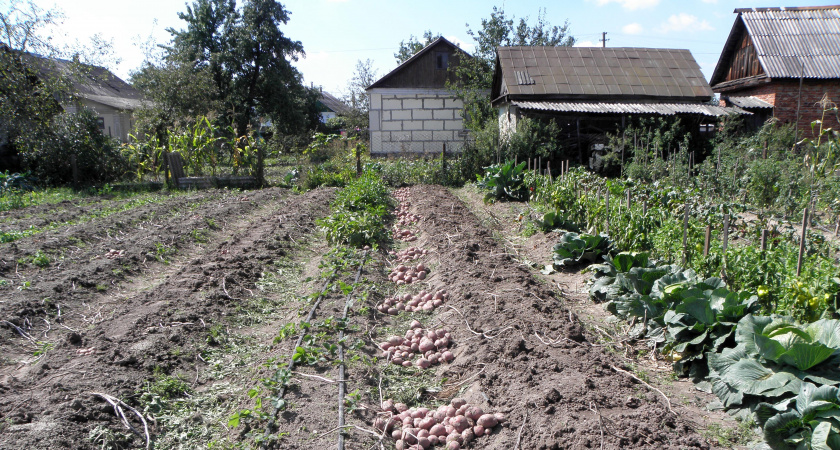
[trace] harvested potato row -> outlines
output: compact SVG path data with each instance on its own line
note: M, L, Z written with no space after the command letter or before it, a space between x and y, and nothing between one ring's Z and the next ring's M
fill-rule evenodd
M374 427L391 435L397 449L406 450L428 449L437 445L444 445L447 450L458 450L465 447L476 438L491 434L494 428L506 420L503 413L485 413L481 407L468 404L464 398L454 398L449 405L442 405L435 410L424 408L409 408L404 404L386 400L381 405L383 417L375 418Z
M401 226L408 226L412 224L420 221L420 216L409 212L410 204L407 202L400 204L397 213L397 224Z
M422 289L419 293L413 296L410 294L399 294L393 297L385 298L381 304L377 305L377 308L380 312L392 315L397 315L401 311L417 312L421 311L430 312L442 305L444 301L448 300L449 294L444 290L437 291L433 294Z
M416 247L411 247L407 248L398 252L390 251L388 255L395 256L398 263L402 263L415 260L423 256L427 255L430 251Z
M400 188L395 190L393 194L394 198L395 198L401 202L403 202L407 201L409 194L409 188L407 187L403 187L405 188Z
M396 283L397 285L410 284L416 281L424 280L429 270L424 264L420 263L415 267L405 266L404 264L400 264L392 270L388 277L392 281Z
M416 320L411 323L411 328L407 330L404 337L396 336L390 336L388 340L379 344L383 352L383 357L390 360L392 364L408 367L415 365L421 369L425 369L433 365L454 360L454 356L448 349L452 342L450 333L446 329L430 330L423 329L421 324ZM417 354L423 355L414 362L410 361Z

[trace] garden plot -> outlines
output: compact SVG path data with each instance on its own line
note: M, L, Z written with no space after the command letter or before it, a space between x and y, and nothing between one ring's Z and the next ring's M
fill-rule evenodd
M346 449L418 447L503 449L594 448L708 448L681 406L670 402L585 336L585 330L560 293L532 276L453 194L439 186L420 186L399 190L401 219L395 235L415 238L389 249L356 250L327 246L314 221L327 213L333 190L318 190L297 196L281 190L170 199L134 210L24 238L2 248L32 262L4 269L0 278L13 280L0 307L4 357L0 372L0 447L49 448L100 448L107 444L144 448L146 427L157 448L231 446L300 449L332 447L342 438ZM42 270L31 258L45 250L52 258ZM174 251L158 255L159 241ZM280 259L290 264L271 276ZM344 426L339 427L339 404L344 412ZM339 402L339 385L343 380L345 396ZM339 369L343 352L345 371Z

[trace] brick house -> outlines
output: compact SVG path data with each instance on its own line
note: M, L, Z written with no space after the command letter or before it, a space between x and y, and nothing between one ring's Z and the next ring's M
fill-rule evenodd
M823 119L823 108L819 103L825 94L834 102L840 102L840 6L822 6L824 7L770 8L751 8L735 9L736 18L710 82L713 90L721 95L721 104L742 106L763 118L773 117L784 123L796 123L799 109L798 129L810 135L811 121ZM840 123L834 113L825 115L826 126L837 128Z
M369 122L371 154L385 155L408 152L417 154L441 152L445 143L447 152L461 151L467 135L462 118L463 102L455 97L454 93L446 88L447 81L452 80L454 75L450 68L457 66L460 57L471 57L445 38L440 37L367 88L370 99Z

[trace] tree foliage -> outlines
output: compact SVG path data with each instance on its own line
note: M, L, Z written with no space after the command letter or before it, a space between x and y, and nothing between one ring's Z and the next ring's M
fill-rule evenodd
M520 18L518 22L512 17L508 17L503 8L494 7L489 18L481 20L481 28L474 30L468 27L467 33L475 40L476 48L472 58L461 58L459 65L454 69L458 82L449 82L449 86L464 103L465 127L474 130L480 130L487 121L495 117L488 94L492 83L497 46L573 46L576 40L569 33L569 23L565 22L562 26L553 26L545 19L545 10L541 8L533 25L528 25L528 18Z
M183 30L168 29L173 38L170 46L166 48L164 60L169 66L157 67L161 78L187 76L200 81L204 92L200 95L191 95L186 98L173 98L170 111L190 112L192 101L205 95L212 101L203 103L205 109L217 109L219 118L235 125L236 133L243 136L260 118L271 118L278 132L292 134L317 126L318 117L316 106L317 91L304 87L301 74L292 66L292 62L305 55L302 43L286 36L281 29L290 19L290 12L277 0L245 0L240 8L234 0L197 0L178 16L187 23Z
M403 63L409 59L415 54L443 35L435 34L430 30L426 30L422 36L423 40L421 41L413 35L410 36L408 40L400 42L399 50L394 55L398 65Z

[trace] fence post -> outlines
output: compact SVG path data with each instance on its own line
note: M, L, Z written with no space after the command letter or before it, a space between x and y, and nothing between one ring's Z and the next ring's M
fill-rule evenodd
M840 236L840 214L838 214L837 224L836 224L834 233L835 235L835 237Z
M546 170L549 182L552 182L552 177L550 167L550 160L548 160L547 163Z
M631 207L631 191L628 189L627 188L626 195L626 206L628 210L629 211Z
M688 260L687 236L688 232L689 212L689 203L687 200L684 207L684 218L683 225L684 229L683 236L683 243L682 241L684 251L683 256L683 265L687 264Z
M73 184L74 190L79 190L79 174L77 162L77 155L70 155L70 158L72 174Z
M708 257L710 250L711 239L711 235L712 229L711 224L707 224L707 226L705 231L704 250L704 254L703 252L704 257Z
M803 214L802 229L798 257L796 275L798 277L800 276L802 267L805 248L805 243L808 223L809 213L809 209L807 205Z

